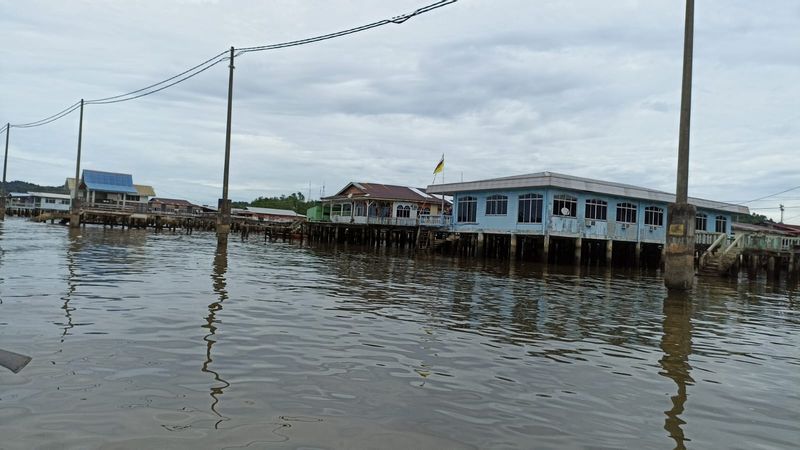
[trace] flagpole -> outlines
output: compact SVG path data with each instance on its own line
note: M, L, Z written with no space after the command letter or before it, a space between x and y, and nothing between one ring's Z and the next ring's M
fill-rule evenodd
M441 214L442 219L442 223L443 227L445 225L444 220L445 213L444 204L444 199L445 195L446 194L442 193ZM442 184L444 184L444 164L442 167ZM442 155L442 161L444 161L444 152Z

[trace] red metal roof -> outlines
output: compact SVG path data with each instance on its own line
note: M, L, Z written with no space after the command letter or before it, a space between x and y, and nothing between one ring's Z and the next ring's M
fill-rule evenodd
M416 188L404 186L373 183L355 182L351 182L342 189L335 196L326 197L325 199L361 198L366 197L383 200L397 200L421 203L437 203L441 202L441 197L437 197L426 193L424 188Z
M174 199L157 197L149 200L149 203L164 204L168 205L183 206L189 207L194 206L191 202L181 199Z

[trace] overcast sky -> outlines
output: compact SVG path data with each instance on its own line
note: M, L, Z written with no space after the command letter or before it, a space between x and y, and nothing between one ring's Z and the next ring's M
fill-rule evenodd
M473 180L548 170L674 192L680 99L684 2L677 0L462 0L399 25L390 25L335 40L281 50L246 54L236 59L230 195L235 200L300 192L331 195L351 180L426 187L441 153L445 153L445 181ZM45 118L82 98L98 98L128 92L176 74L228 48L268 44L328 33L409 12L434 0L112 1L0 1L0 122L23 123ZM800 185L800 3L795 0L697 0L689 196L741 203ZM221 195L227 87L227 64L220 64L191 80L149 97L113 105L92 105L85 108L82 168L132 173L136 183L153 185L158 195L214 204ZM8 178L56 186L75 173L78 112L45 127L11 130ZM777 219L779 202L787 205L786 217L800 223L800 189L747 205Z

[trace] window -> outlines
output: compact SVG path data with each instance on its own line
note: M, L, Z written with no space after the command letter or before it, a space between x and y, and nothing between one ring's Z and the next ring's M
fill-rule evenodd
M420 214L423 215L430 215L430 209L429 207L425 207L424 209L423 207Z
M563 194L554 195L553 208L553 214L558 216L575 217L577 216L577 200L575 197Z
M138 195L126 195L126 200L131 201L136 201L136 202L140 201L140 196Z
M696 220L695 225L696 231L707 231L707 215L702 213L700 213L696 215Z
M543 198L541 194L524 194L519 196L518 218L518 222L523 223L542 223Z
M396 217L401 218L409 218L410 216L410 206L408 206L398 205L396 211Z
M617 205L616 216L616 221L623 223L636 223L637 207L636 205L629 203L621 203Z
M352 206L352 204L348 203L346 203L341 205L341 215L346 216L351 216Z
M507 206L508 200L507 196L503 195L492 195L486 198L486 215L507 215Z
M355 208L355 216L365 216L366 210L366 205L363 203L356 203Z
M476 207L477 201L476 197L470 196L466 196L458 198L457 222L463 222L472 223L476 222Z
M340 204L333 204L332 207L330 214L333 215L341 215L342 209L342 205ZM161 205L163 211L164 206L165 205Z
M719 233L727 233L727 220L725 216L716 216L715 232Z
M62 199L61 201L60 199L60 203L65 205L69 205L70 204L70 200L66 199Z
M663 215L664 217L663 209L658 207L653 206L645 207L644 214L645 212L644 221L644 225L659 226L663 226Z
M46 198L45 201L45 203L50 204L54 204L56 203L56 199L48 198Z
M584 215L586 219L601 220L607 220L607 202L602 200L596 199L587 199L585 205L585 215Z

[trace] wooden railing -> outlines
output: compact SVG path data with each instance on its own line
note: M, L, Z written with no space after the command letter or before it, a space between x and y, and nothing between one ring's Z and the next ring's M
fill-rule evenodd
M450 226L452 218L450 215L441 216L437 215L421 215L415 218L379 217L366 216L332 215L329 220L334 223L344 223L396 226L428 226L433 227Z

